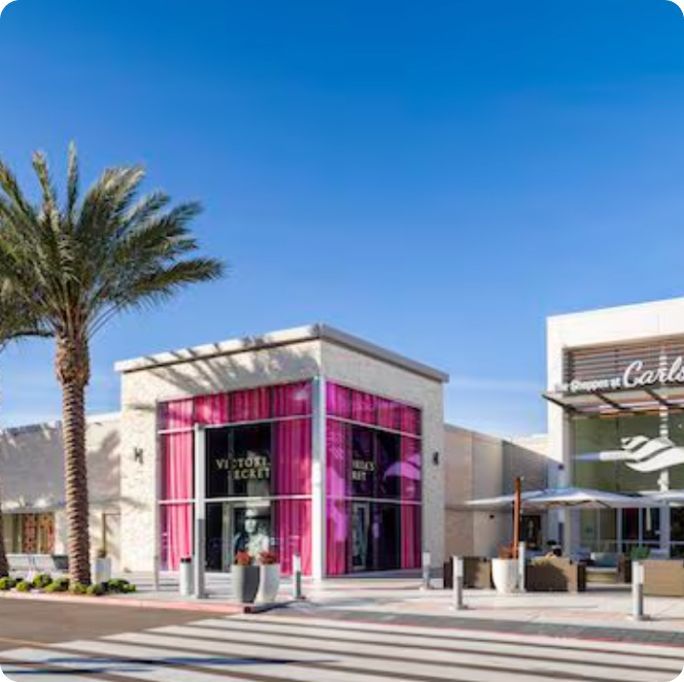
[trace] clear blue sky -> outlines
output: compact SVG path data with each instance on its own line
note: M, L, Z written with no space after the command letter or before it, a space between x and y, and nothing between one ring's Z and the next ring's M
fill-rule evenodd
M195 289L154 314L121 318L95 339L90 411L117 409L120 389L111 365L116 359L322 320L451 372L446 416L455 423L505 434L544 431L544 320L549 314L684 294L684 16L667 0L455 0L415 2L171 0L17 0L0 18L0 154L29 182L29 152L42 147L60 165L69 139L79 143L86 180L107 164L141 161L149 167L149 187L162 186L179 199L200 198L207 209L195 226L207 250L230 261L232 276L220 283ZM60 406L49 343L26 343L0 359L0 423L7 425L58 417Z

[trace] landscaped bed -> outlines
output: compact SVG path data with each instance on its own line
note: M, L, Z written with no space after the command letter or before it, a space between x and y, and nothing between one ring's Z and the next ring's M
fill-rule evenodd
M105 582L87 585L77 582L72 582L65 576L53 578L50 574L40 573L30 578L18 578L6 577L0 578L0 592L14 591L20 593L38 592L47 594L68 593L73 595L100 596L116 594L127 594L136 592L136 586L124 579L112 579Z

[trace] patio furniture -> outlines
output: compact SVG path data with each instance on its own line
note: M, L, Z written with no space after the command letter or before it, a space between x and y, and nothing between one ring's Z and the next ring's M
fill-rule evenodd
M677 560L649 560L643 561L644 571L644 595L653 596L684 597L684 560L679 559Z
M470 589L492 589L492 576L491 559L484 557L464 557L464 587ZM453 589L453 560L451 557L444 565L444 572L443 583L445 589Z
M546 557L536 559L526 566L525 575L525 589L530 592L553 591L578 592L586 591L586 564L576 562L566 558L558 557Z
M631 583L631 560L627 556L618 553L600 552L592 552L587 567L587 582L594 584L616 584Z

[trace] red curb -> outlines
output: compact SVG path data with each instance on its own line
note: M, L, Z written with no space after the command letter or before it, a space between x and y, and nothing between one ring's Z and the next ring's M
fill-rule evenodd
M188 601L162 601L132 598L131 597L121 598L102 596L79 596L64 594L0 592L0 599L10 599L68 603L75 603L83 605L97 605L169 610L179 610L231 614L256 613L255 605L246 605ZM266 605L275 607L280 605Z

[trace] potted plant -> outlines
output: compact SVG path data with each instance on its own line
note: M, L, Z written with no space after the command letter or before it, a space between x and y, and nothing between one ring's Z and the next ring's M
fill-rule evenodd
M97 553L93 568L93 583L96 584L108 582L111 578L111 558L108 557L105 548L100 548Z
M500 547L499 554L499 558L492 559L492 579L497 592L504 594L514 593L518 585L518 574L519 568L518 563L518 559L514 558L514 552L512 547L508 546Z
M254 603L259 586L260 572L260 567L254 564L252 555L245 551L238 551L235 556L235 562L232 568L232 585L234 598L241 603Z
M275 601L280 585L280 566L277 555L271 551L261 551L258 558L260 575L259 582L259 589L255 600L260 603L271 603Z

